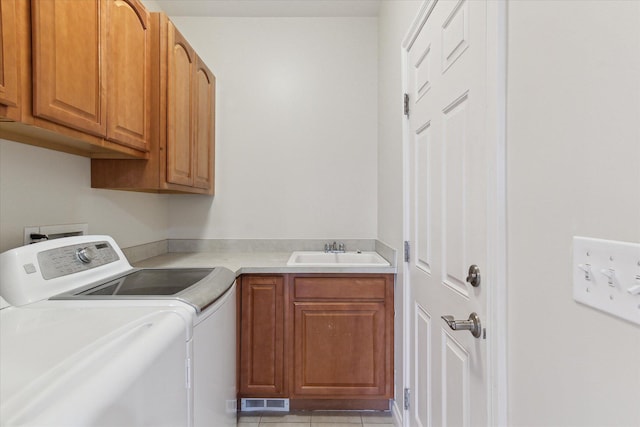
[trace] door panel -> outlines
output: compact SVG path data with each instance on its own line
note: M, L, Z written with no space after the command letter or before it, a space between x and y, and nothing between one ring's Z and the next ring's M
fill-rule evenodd
M441 393L444 397L442 410L443 416L443 425L452 426L460 426L471 425L470 420L470 411L469 404L470 400L469 389L470 377L469 354L463 345L460 345L449 332L443 330L442 337L442 386Z
M16 0L0 0L0 104L7 106L16 107L18 103L19 76L18 55L17 21L16 8Z
M107 0L107 50L108 64L107 85L109 96L107 126L107 139L144 151L148 151L150 136L150 61L151 47L150 43L149 14L137 0Z
M240 392L243 397L259 397L282 396L286 393L284 367L284 277L245 276L242 281L241 296L241 329L242 333L240 347Z
M413 372L415 374L412 382L416 385L413 388L413 398L416 406L411 424L417 427L423 427L432 425L430 418L432 414L432 400L429 395L430 395L432 379L431 349L432 343L432 321L431 317L422 306L416 304L414 309L413 346L415 354L414 359L419 362Z
M458 1L442 25L442 36L441 40L442 46L442 67L444 71L454 64L457 59L463 54L469 45L469 0L465 1Z
M466 169L468 106L468 97L466 93L444 109L442 122L443 126L442 139L444 172L443 191L443 232L442 236L443 254L443 267L444 285L468 298L468 290L465 282L466 274L467 256L466 243L469 239L466 221L468 215L473 215L473 212L467 212L467 196Z
M106 131L106 107L105 84L101 68L104 61L104 50L100 48L105 40L105 29L101 22L105 2L93 0L69 0L39 1L32 1L34 97L33 110L34 116L39 117L99 136L104 136Z
M195 128L194 171L194 186L199 188L208 189L213 187L214 137L215 112L214 108L215 102L215 78L198 57L196 64L197 64L195 81L196 86L195 95L195 114L194 112Z
M184 38L169 21L168 40L168 85L167 94L168 98L167 125L167 182L172 183L193 186L193 126L192 115L193 101L192 97L193 71L195 64L195 53Z
M343 396L384 395L386 391L385 376L385 346L387 341L385 331L385 304L372 302L294 302L294 388L292 397L309 396L325 396L338 397Z
M466 281L469 264L476 264L486 271L486 230L487 224L486 147L486 1L441 0L431 2L427 12L428 18L408 51L406 80L411 102L409 122L409 233L415 253L409 264L413 336L410 362L412 398L410 424L420 426L460 426L487 425L486 356L486 340L474 338L468 331L452 331L440 317L451 314L458 320L466 320L471 312L477 312L481 320L486 319L486 286L473 287Z
M417 210L422 214L416 217L416 236L417 238L415 247L416 267L421 269L427 274L431 272L433 243L432 222L431 198L433 193L431 187L433 179L431 175L434 166L430 164L433 160L431 135L430 128L430 122L427 122L416 131L415 144L415 162L414 167L416 176L415 185L416 191L414 195L417 206Z

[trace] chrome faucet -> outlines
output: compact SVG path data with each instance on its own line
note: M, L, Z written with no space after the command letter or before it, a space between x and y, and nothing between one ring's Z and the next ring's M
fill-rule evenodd
M327 253L344 253L345 251L345 246L343 242L338 243L334 240L333 243L325 243L324 248L324 252Z

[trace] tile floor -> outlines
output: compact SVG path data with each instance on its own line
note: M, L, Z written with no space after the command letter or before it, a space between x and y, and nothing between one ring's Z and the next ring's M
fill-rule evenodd
M312 412L302 412L282 414L272 413L259 414L249 413L243 413L239 415L237 427L359 427L394 427L393 418L391 412L354 412L314 411Z

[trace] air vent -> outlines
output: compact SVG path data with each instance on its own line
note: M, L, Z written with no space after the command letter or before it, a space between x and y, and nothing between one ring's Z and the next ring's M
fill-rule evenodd
M242 398L241 401L241 411L289 411L289 399L271 399L249 398Z

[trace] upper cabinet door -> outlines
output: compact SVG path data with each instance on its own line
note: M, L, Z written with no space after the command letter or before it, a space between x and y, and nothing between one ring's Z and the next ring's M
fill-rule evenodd
M0 104L6 106L16 107L18 102L19 69L18 56L17 22L16 9L16 0L0 0Z
M195 53L184 37L180 34L171 22L168 22L168 34L167 101L167 179L169 183L193 186L193 142L194 136L192 116L193 103L192 90L195 61Z
M196 62L195 85L195 101L194 124L195 134L194 165L194 187L208 189L211 194L213 193L213 176L215 125L215 77L198 56Z
M150 62L151 56L150 17L149 13L138 0L107 0L106 11L107 41L106 49L108 61L106 74L108 99L107 132L107 139L144 151L148 151L150 136Z
M103 45L106 35L105 27L101 22L105 6L105 0L32 0L33 71L33 92L34 96L33 115L98 136L106 136L106 88L101 67L105 62Z

